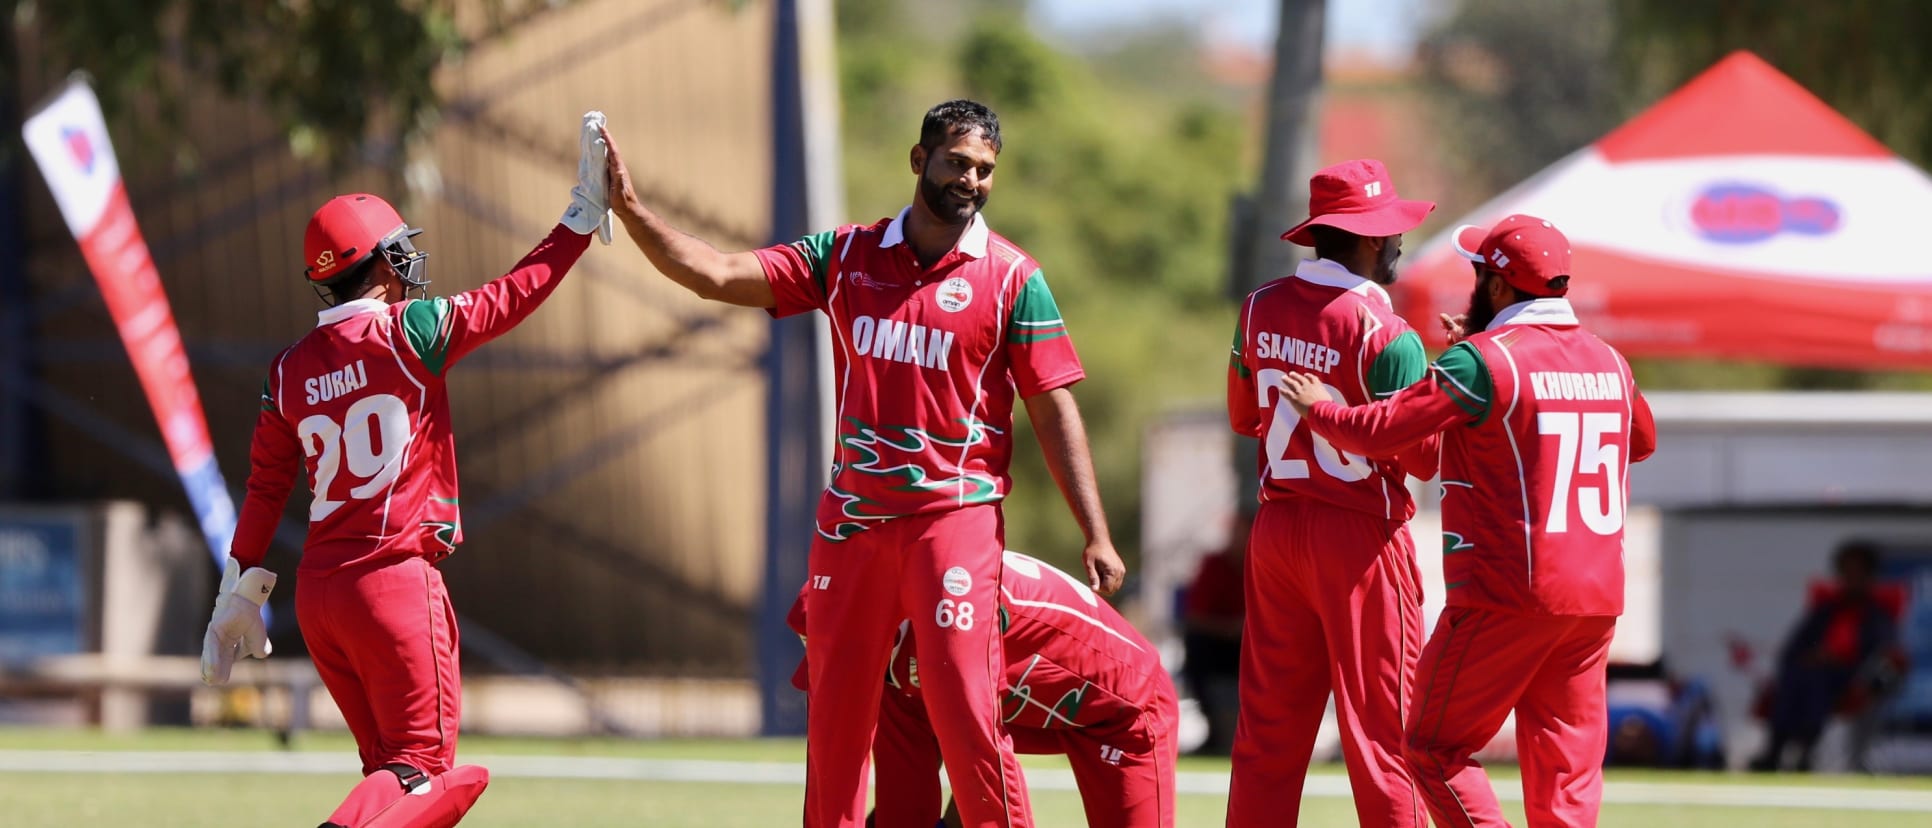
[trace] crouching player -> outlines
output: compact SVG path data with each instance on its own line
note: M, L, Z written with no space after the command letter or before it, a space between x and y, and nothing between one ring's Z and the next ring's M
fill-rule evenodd
M357 741L364 777L324 824L324 828L443 828L456 825L489 783L486 768L454 765L461 696L456 622L437 564L461 541L456 465L445 374L471 351L516 326L549 297L607 216L602 113L583 117L578 185L560 224L506 275L451 299L426 299L425 257L410 241L417 234L386 201L369 194L340 195L322 206L309 222L304 241L307 281L330 302L314 330L275 358L264 385L251 454L252 472L202 655L203 680L224 685L237 657L269 655L260 609L277 576L260 567L298 473L306 473L313 496L295 596L296 612L312 661Z
M1154 646L1080 580L1024 553L1004 552L997 617L981 620L1000 623L1005 660L1001 714L1017 753L1068 755L1091 828L1173 828L1177 714L1177 694ZM917 646L909 623L901 623L886 674L879 721L873 744L877 807L867 824L879 828L932 828L941 817L941 753L921 697ZM802 591L789 616L790 626L804 638L808 629ZM802 661L792 682L804 690L807 672ZM949 810L947 825L958 818Z

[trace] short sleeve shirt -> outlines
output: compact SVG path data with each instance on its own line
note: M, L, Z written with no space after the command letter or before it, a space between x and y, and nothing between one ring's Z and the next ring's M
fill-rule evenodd
M1014 401L1070 385L1085 377L1066 325L1039 265L1015 244L990 231L979 216L952 250L929 266L921 266L904 237L905 210L869 226L850 225L756 251L776 299L772 314L783 317L815 309L831 320L837 400L837 441L832 478L818 511L818 531L825 540L840 541L889 518L997 502L1009 492Z

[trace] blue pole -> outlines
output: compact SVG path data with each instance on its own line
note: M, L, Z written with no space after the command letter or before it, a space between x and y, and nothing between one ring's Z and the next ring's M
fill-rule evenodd
M31 295L24 248L24 143L12 136L0 148L0 376L30 379L34 376L28 328L30 321L29 304ZM0 500L19 500L33 495L34 482L30 474L40 449L38 440L33 439L33 412L24 393L0 394ZM11 36L0 35L0 110L0 123L18 124L20 113L17 95L18 62ZM17 137L18 129L8 132Z
M805 696L790 685L790 678L804 653L799 640L786 624L787 614L805 580L808 549L814 530L814 514L826 461L822 447L817 385L818 345L812 316L802 315L771 322L769 349L763 360L768 383L767 416L767 547L761 605L757 613L756 674L760 689L763 735L799 735L805 732ZM812 231L808 224L808 178L797 0L776 0L772 46L773 179L772 200L772 243L789 242Z

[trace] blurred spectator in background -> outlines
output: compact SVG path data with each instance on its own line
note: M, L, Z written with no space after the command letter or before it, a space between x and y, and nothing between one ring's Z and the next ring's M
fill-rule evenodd
M1754 771L1784 770L1787 748L1796 747L1795 770L1810 771L1814 750L1829 717L1854 693L1861 695L1860 707L1869 706L1870 680L1877 675L1876 669L1894 650L1897 616L1902 597L1895 588L1882 589L1876 580L1880 557L1876 543L1853 539L1840 545L1833 556L1835 581L1812 584L1806 610L1781 649L1777 675L1766 708L1770 737L1766 750L1750 763ZM1855 766L1863 757L1853 756Z
M1700 679L1676 676L1659 660L1647 663L1612 663L1607 670L1607 701L1610 731L1605 762L1610 766L1718 769L1725 766L1717 711L1708 685Z
M1238 679L1244 610L1244 591L1246 551L1257 504L1249 502L1242 507L1231 528L1229 542L1223 550L1203 557L1195 576L1185 594L1183 608L1185 659L1183 671L1185 680L1208 723L1208 739L1194 752L1204 755L1226 756L1231 753L1238 711Z

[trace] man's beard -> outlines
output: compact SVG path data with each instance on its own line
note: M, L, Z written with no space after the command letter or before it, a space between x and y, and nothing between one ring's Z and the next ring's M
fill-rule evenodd
M986 199L984 195L978 195L966 204L962 204L949 196L950 184L934 181L930 176L920 175L919 194L922 201L933 215L947 224L960 225L970 222L985 204Z
M1400 250L1394 243L1385 243L1378 254L1372 279L1383 285L1393 285L1397 280L1395 264L1400 255Z
M1473 334L1487 329L1498 313L1498 309L1492 305L1486 286L1486 280L1479 279L1472 293L1464 324L1465 333Z

